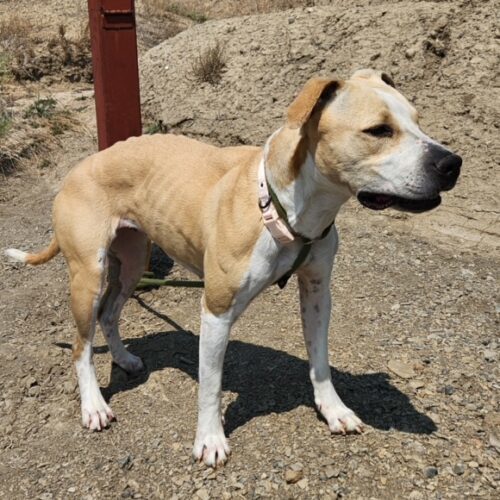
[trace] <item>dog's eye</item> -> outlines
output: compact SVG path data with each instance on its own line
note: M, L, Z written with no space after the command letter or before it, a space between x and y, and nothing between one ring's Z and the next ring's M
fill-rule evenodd
M394 131L390 126L385 124L382 124L363 130L364 133L371 135L378 138L391 137L394 135Z

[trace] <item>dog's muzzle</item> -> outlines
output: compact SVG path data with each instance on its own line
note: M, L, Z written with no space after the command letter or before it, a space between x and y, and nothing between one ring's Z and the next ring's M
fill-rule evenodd
M357 193L357 197L361 204L373 210L382 210L391 207L404 211L417 213L427 211L437 207L442 202L438 192L451 190L454 187L459 176L462 163L461 157L437 145L432 145L427 151L423 160L423 170L429 179L429 184L432 188L431 192L428 196L420 198L410 198L399 196L393 194L363 190Z

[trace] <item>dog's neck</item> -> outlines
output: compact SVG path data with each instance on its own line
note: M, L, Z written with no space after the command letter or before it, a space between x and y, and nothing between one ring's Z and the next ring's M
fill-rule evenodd
M271 136L264 149L264 158L268 183L274 191L287 214L289 224L294 232L311 239L319 238L325 229L334 221L341 206L346 202L350 195L345 188L338 186L325 177L318 169L311 153L307 151L298 169L298 175L288 177L293 179L288 182L283 183L283 171L290 168L290 158L285 155L269 154L273 139L280 132L281 128Z

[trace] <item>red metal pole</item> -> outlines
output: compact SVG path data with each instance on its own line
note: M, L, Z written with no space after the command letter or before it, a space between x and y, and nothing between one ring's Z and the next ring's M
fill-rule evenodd
M142 134L140 103L139 80L136 36L134 0L88 0L93 63L94 82L99 149L107 148L117 141L126 139L131 136L138 136Z

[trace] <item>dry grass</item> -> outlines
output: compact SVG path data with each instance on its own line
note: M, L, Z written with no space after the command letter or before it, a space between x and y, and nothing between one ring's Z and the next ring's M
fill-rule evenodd
M205 22L208 18L204 12L202 2L179 1L163 0L142 0L138 6L143 11L146 16L151 16L162 17L169 13L172 13L179 16L187 18L197 23Z
M3 18L0 22L0 81L4 82L11 79L13 75L12 70L19 60L23 62L31 57L33 53L33 42L31 37L32 27L30 23L25 19L14 14Z
M4 50L11 50L25 43L26 39L30 38L30 34L32 31L32 25L24 18L23 18L14 14L0 20L0 44Z
M11 126L12 122L12 117L10 113L4 108L0 109L0 139L5 136L6 136ZM2 106L1 102L0 101L0 106Z
M90 39L87 23L81 30L75 39L69 39L66 35L66 30L63 24L59 26L57 34L48 40L40 40L33 35L36 31L27 20L12 13L0 21L0 82L14 79L18 81L28 80L35 81L48 75L72 81L92 81L91 62Z
M60 144L60 137L64 132L74 129L78 123L69 110L61 107L56 100L50 97L42 97L35 100L23 110L8 106L5 99L0 98L0 175L8 175L14 172L20 163L39 153L50 151L53 147Z
M143 10L144 14L148 16L162 16L167 12L171 12L180 16L188 18L196 22L203 22L209 19L217 19L251 14L275 12L293 8L310 6L329 3L325 0L243 0L239 1L219 0L179 0L175 1L167 0L142 0L138 3L138 7Z
M60 57L61 61L64 66L76 66L81 67L89 63L89 59L91 48L89 24L88 22L83 24L77 37L73 40L68 39L66 33L66 28L62 23L58 28L58 34L48 42L48 47L52 52L55 49L60 51Z
M226 57L224 49L220 42L216 41L213 45L208 47L199 54L192 65L193 74L196 80L200 83L207 82L213 85L218 83L222 76L222 72L226 64Z

